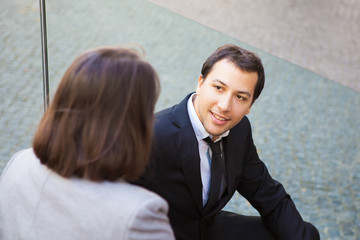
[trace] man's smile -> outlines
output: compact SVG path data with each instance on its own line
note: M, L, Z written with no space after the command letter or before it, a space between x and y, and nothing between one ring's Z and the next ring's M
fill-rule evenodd
M225 122L230 120L230 119L223 116L221 116L211 111L210 112L214 118L215 118L220 121Z

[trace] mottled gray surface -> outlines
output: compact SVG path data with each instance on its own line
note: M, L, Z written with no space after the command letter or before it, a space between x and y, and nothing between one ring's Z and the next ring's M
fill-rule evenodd
M223 0L149 0L155 3L191 19L260 49L331 79L354 89L360 92L360 0L354 0Z
M195 88L202 62L216 47L225 43L235 43L258 53L264 61L267 80L263 94L255 104L249 117L253 126L254 139L261 157L267 165L273 177L283 183L295 202L304 219L313 223L317 226L323 239L360 239L360 132L360 93L343 86L225 35L179 16L143 0L133 0L123 1L109 0L105 2L93 0L65 1L47 0L49 62L52 94L65 69L77 55L86 49L102 45L110 45L126 42L137 42L143 45L147 52L147 57L159 72L163 89L156 109L161 109L176 103ZM3 0L0 12L1 50L0 61L0 172L14 152L31 145L32 136L41 117L43 109L39 11L38 1L22 0L15 1ZM244 214L258 214L237 194L226 208Z

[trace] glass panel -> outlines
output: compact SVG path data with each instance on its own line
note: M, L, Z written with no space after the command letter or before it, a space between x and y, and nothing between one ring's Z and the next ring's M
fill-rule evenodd
M266 82L264 91L253 107L249 116L253 127L253 136L261 157L268 167L273 177L283 183L295 202L304 219L313 223L320 229L322 239L356 239L360 234L356 231L359 220L358 207L360 203L360 160L360 94L336 83L239 41L168 11L144 0L119 1L115 0L99 1L94 0L80 1L63 1L47 0L47 10L50 86L51 98L65 70L75 57L85 50L102 45L111 45L127 42L138 42L145 48L147 58L158 71L161 79L162 91L156 109L159 110L177 103L189 92L194 91L202 64L206 57L219 46L228 43L234 43L257 53L263 60L266 72ZM0 12L1 47L0 66L0 169L1 172L12 155L20 149L30 147L34 131L43 113L43 104L39 9L39 1L19 0L3 0ZM242 197L236 195L225 209L245 214L258 214Z

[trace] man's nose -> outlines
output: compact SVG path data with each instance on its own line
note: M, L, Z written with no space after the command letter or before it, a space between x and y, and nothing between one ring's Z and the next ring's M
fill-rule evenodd
M230 95L225 95L221 96L221 97L218 102L218 106L222 112L223 111L226 112L226 111L230 111L231 109L232 102L231 101L232 99Z

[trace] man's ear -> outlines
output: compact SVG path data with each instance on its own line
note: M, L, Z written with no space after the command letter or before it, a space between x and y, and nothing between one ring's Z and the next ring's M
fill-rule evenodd
M198 79L198 83L196 89L196 93L199 94L199 91L202 85L203 85L204 79L202 75L200 75Z
M246 113L244 114L247 115L250 113L250 112L252 105L248 108L248 109Z

